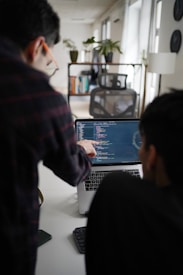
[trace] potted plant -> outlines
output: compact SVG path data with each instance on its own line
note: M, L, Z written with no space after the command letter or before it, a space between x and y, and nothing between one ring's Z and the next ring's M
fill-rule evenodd
M72 63L76 63L77 62L78 54L78 50L73 40L72 40L68 38L67 39L63 39L63 43L65 46L65 47L69 49L70 58Z
M121 54L122 54L122 52L119 45L120 41L114 41L110 39L104 39L106 40L102 40L97 42L98 46L97 45L96 50L98 50L98 53L102 55L104 55L104 56L106 63L111 63L112 61L113 56L113 52L117 51L118 52Z
M92 56L91 54L92 50L92 46L95 42L96 44L95 37L93 36L90 38L89 38L86 40L82 42L84 46L85 60L87 62L91 62Z

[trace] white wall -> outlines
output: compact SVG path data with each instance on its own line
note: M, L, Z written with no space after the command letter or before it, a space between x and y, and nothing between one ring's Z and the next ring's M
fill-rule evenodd
M159 52L170 52L170 42L171 36L174 30L179 29L182 33L182 39L183 37L183 18L179 21L175 21L173 17L173 10L174 2L176 1L168 0L163 0L162 5L162 15L161 20L160 35ZM162 78L162 91L166 91L168 87L182 88L183 90L183 43L178 54L177 52L176 65L175 71L174 75L163 75Z
M81 52L83 49L82 41L85 41L88 37L92 36L92 25L88 24L70 23L64 23L64 21L61 25L61 42L58 43L54 48L53 53L55 57L58 62L60 70L51 78L51 84L56 87L60 91L64 93L67 93L67 65L70 61L68 49L66 49L62 42L63 38L71 38L75 43L79 51L78 62L82 61L81 60Z

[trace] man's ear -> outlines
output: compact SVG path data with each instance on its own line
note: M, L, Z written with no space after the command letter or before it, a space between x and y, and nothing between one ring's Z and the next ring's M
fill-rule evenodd
M154 168L156 164L158 155L157 151L154 145L150 145L148 149L148 156L146 161L147 161L146 165L149 171L152 171Z
M24 55L26 59L29 64L33 63L37 56L42 50L42 46L44 41L45 41L45 38L41 36L38 37L29 43L24 52Z

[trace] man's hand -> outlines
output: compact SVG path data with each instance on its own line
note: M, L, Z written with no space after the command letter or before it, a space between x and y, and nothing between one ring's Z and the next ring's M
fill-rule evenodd
M90 157L95 157L96 155L96 151L94 147L94 145L100 144L99 143L99 142L92 140L81 140L76 143L78 144L84 148L86 152L86 154Z

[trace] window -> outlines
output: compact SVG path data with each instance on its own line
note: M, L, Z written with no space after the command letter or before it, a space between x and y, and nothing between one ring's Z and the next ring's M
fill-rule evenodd
M102 22L102 30L101 34L102 36L102 40L109 39L110 39L111 35L111 23L109 18L108 18Z
M103 40L112 38L111 37L111 23L109 18L105 19L102 23L101 38ZM105 62L104 57L103 55L101 58L101 62ZM105 68L104 66L103 68ZM107 67L108 69L108 66Z
M154 48L154 52L158 52L159 42L159 35L160 29L161 13L162 5L162 1L157 1L155 9L155 33Z
M153 6L152 7L151 26L151 34L150 39L149 52L158 52L159 46L159 41L160 29L161 19L162 5L162 1L158 0L156 1L155 1ZM151 92L148 93L147 103L153 100L153 99L156 95L159 77L156 73L152 73L150 77L149 78L148 85L147 89Z

